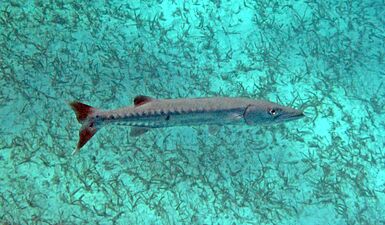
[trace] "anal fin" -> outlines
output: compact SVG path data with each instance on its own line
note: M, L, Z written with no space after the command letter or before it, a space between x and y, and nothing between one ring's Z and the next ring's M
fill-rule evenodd
M132 127L130 132L130 136L132 137L136 137L141 135L149 131L150 130L149 128L141 127Z

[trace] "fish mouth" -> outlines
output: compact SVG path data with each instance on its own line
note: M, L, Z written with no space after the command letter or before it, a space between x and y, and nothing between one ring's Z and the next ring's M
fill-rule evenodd
M299 113L289 116L289 118L298 119L306 116L305 115L303 112L299 112Z
M294 110L294 109L289 112L283 114L275 118L278 123L290 121L300 119L304 117L306 117L305 116L303 112L299 110Z
M299 111L288 115L284 118L282 118L286 121L296 120L301 118L305 117L305 114L301 111Z

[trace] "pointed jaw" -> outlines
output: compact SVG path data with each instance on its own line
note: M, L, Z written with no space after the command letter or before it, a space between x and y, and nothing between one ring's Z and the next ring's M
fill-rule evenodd
M303 111L291 108L286 108L282 114L277 118L276 119L278 123L282 122L286 122L303 118L305 116L303 112Z

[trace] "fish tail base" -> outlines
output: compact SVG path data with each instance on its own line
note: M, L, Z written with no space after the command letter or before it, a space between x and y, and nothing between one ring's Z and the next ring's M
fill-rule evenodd
M96 122L91 116L96 110L97 109L93 107L80 102L71 102L70 105L71 107L74 111L76 115L78 121L83 125L79 132L79 140L77 146L77 147L73 152L72 154L76 154L95 134L98 130L96 126Z

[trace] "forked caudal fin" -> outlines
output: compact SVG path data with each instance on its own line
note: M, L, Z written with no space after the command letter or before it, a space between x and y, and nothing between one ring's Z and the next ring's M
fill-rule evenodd
M79 140L77 146L77 148L73 151L72 155L73 154L77 153L80 149L82 147L92 138L97 131L98 129L95 125L95 121L92 120L90 116L91 116L93 112L95 112L96 108L94 108L88 105L78 102L75 101L70 103L71 108L73 109L76 114L77 119L82 125L79 132Z

